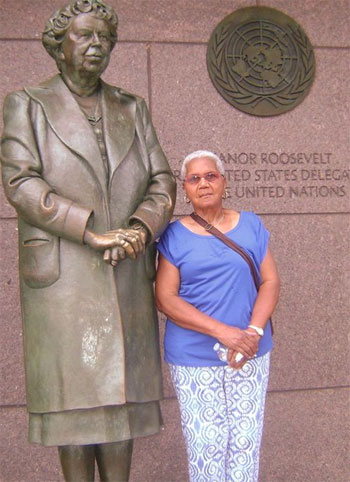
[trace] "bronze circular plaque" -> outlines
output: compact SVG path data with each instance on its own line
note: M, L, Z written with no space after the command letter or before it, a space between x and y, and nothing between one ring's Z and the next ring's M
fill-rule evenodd
M315 60L312 46L303 30L294 20L278 10L265 7L250 7L237 10L222 20L213 31L208 45L207 56L207 65L210 77L218 92L234 107L246 113L258 116L275 116L290 110L302 102L310 90L315 74Z

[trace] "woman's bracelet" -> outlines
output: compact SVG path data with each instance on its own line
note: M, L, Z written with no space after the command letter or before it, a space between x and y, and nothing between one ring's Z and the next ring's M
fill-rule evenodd
M251 329L255 330L258 335L262 336L264 335L264 331L263 328L250 324L249 326L248 324L248 328L253 328Z

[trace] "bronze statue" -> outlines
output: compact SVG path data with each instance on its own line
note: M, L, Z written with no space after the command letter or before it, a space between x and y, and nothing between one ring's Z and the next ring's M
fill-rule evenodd
M7 197L18 212L20 284L23 320L27 399L31 442L58 446L65 480L94 480L94 464L96 459L102 481L128 480L133 437L157 433L161 424L159 403L162 393L157 320L153 291L155 252L153 242L165 228L172 214L175 200L175 181L155 134L144 99L107 84L100 79L109 62L110 54L117 40L117 15L111 7L98 0L77 0L57 11L48 21L42 39L46 50L56 61L60 73L36 87L29 87L7 95L4 106L4 126L1 155L4 187Z

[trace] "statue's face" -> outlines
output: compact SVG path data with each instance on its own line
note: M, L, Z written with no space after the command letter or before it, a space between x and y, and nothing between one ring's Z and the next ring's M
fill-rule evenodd
M96 18L92 13L86 13L75 17L64 37L59 55L60 60L65 64L65 69L71 72L73 71L88 72L101 75L108 65L110 56L111 48L110 30L107 21Z

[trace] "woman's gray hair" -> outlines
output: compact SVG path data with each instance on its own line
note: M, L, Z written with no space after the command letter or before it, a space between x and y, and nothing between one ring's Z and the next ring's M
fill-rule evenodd
M208 158L213 159L216 165L218 170L223 176L225 175L225 171L224 166L221 160L217 155L210 151L204 150L197 150L199 151L195 151L190 154L186 156L182 163L180 171L180 176L183 180L186 176L186 167L188 163L194 159L201 158Z
M109 24L111 37L111 50L113 49L117 41L117 32L118 18L116 13L113 8L104 3L102 0L76 0L56 11L49 19L42 34L42 42L49 55L55 59L59 69L60 67L57 55L59 51L65 35L75 17L81 14L88 13L92 13L98 18L104 20Z

